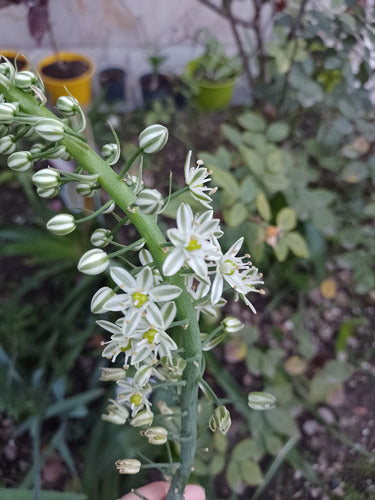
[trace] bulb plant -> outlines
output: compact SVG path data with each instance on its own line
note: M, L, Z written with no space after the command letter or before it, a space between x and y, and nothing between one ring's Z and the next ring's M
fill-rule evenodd
M43 85L39 77L29 72L17 72L8 60L0 64L0 143L9 168L19 173L32 172L35 161L53 158L74 159L78 165L74 172L63 172L49 166L33 173L32 178L38 194L45 198L54 198L62 185L71 182L78 183L77 192L83 196L91 196L94 191L102 188L110 198L95 212L81 219L69 213L58 213L47 222L47 231L63 236L74 231L77 226L101 214L113 214L118 223L114 231L105 227L96 229L89 238L93 248L84 253L77 264L78 270L87 276L108 273L112 286L101 287L92 297L91 308L94 314L110 314L112 321L101 319L96 323L110 334L110 340L104 344L103 355L117 365L103 369L100 380L116 383L116 397L110 399L103 419L118 425L129 424L152 444L167 447L169 464L150 464L142 458L123 457L116 464L120 473L135 474L142 468L158 467L171 482L167 499L182 499L185 486L193 469L197 437L197 412L200 389L214 404L214 411L207 425L211 430L226 434L231 424L230 413L204 379L204 352L213 348L228 335L241 329L242 323L234 317L225 318L211 333L200 333L199 319L202 312L215 314L226 302L223 296L224 289L232 289L236 299L240 299L255 312L248 296L252 292L261 293L262 276L249 260L249 255L238 256L244 239L239 239L225 252L221 249L220 238L223 233L211 207L211 196L216 190L207 186L210 181L209 173L200 160L192 167L191 151L187 155L184 169L186 186L165 199L157 190L145 187L142 180L142 162L137 176L129 176L129 169L138 157L159 152L167 143L168 131L163 125L151 125L141 132L137 151L119 172L112 167L119 161L119 141L103 146L101 157L87 143L81 133L85 125L84 115L76 100L69 96L58 98L55 114L46 109ZM183 203L178 208L175 228L168 229L165 237L158 224L158 218L171 198L186 190L203 208L195 214L189 204ZM159 387L167 388L179 402L174 430L167 423L174 411L163 401L156 401ZM133 224L140 238L127 246L114 241L120 224ZM258 409L271 408L269 396L259 395L256 404ZM27 150L22 149L24 138L35 143ZM127 258L130 253L138 265L130 264ZM116 251L108 251L115 244Z

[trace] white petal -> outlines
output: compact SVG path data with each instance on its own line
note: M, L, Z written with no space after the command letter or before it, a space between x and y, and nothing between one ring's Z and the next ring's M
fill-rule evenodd
M147 307L146 312L146 316L149 323L155 325L153 326L158 327L162 326L163 322L163 317L161 312L157 306L153 303L150 303Z
M215 278L212 285L211 294L211 303L216 305L219 301L221 297L223 290L223 277L218 274L216 274Z
M164 326L165 329L167 329L174 319L176 315L176 306L174 302L169 302L165 304L164 303L161 309L161 313L163 318Z
M185 181L187 185L189 182L189 178L190 164L192 152L190 149L187 155L184 166Z
M136 277L137 285L138 283L141 289L141 290L146 291L150 289L153 285L153 275L151 269L148 267L144 267L141 271Z
M180 295L182 291L178 286L172 285L159 285L151 290L149 293L150 298L156 301L164 302L171 301Z
M167 234L169 239L175 247L183 247L187 246L189 242L189 238L187 234L184 234L177 229L176 228L172 228L167 231Z
M184 264L185 258L183 251L179 249L175 249L170 252L167 256L163 264L163 274L167 276L171 276L176 274L181 268Z
M95 322L101 327L111 333L116 334L120 334L122 333L122 329L118 326L108 321L104 320L99 320Z
M208 272L207 266L200 252L198 253L190 252L188 261L187 261L189 266L195 271L198 276L204 278L207 276Z
M127 271L124 269L120 267L111 267L110 270L110 274L114 282L122 289L128 290L135 289L136 287L136 282L132 275Z
M176 219L178 228L183 231L190 231L193 221L194 218L192 210L189 204L181 204L179 208L178 207L177 215Z

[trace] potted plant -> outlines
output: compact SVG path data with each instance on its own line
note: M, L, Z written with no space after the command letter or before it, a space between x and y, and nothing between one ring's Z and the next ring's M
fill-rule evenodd
M172 90L171 80L165 75L160 73L160 67L166 59L168 57L158 54L154 54L148 57L148 61L153 71L144 75L140 78L140 82L144 104L149 108L153 101L157 100L166 101L167 98L171 96Z
M104 101L108 103L113 103L123 101L125 101L126 97L126 72L122 69L118 67L109 67L100 71L99 76L99 82L103 97Z
M195 90L194 100L199 108L206 111L220 110L227 107L231 99L236 79L241 72L241 62L239 56L231 57L226 56L224 48L220 42L210 35L206 36L205 50L203 55L189 62L186 68L186 76L191 82L192 86Z

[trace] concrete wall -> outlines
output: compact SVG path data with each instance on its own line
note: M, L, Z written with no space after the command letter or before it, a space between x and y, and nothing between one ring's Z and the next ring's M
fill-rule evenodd
M202 46L196 42L196 32L203 27L207 28L228 47L228 53L234 52L235 48L229 25L226 20L195 0L50 0L50 16L57 44L60 50L78 51L93 58L99 70L112 65L119 66L127 70L128 93L136 103L140 103L138 77L149 70L147 56L157 51L168 56L162 68L165 72L178 74L182 73L186 63L202 51ZM0 48L14 48L25 54L35 65L45 56L51 53L51 47L47 34L39 47L29 34L27 26L27 7L21 5L0 9ZM234 2L241 8L249 9L250 2Z

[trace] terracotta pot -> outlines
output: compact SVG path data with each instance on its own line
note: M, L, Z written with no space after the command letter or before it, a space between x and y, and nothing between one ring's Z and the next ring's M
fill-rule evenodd
M66 89L79 101L80 105L85 106L91 102L91 81L95 70L95 66L92 60L87 57L80 54L62 52L45 58L39 63L38 68L51 102L54 105L59 96L67 95Z

